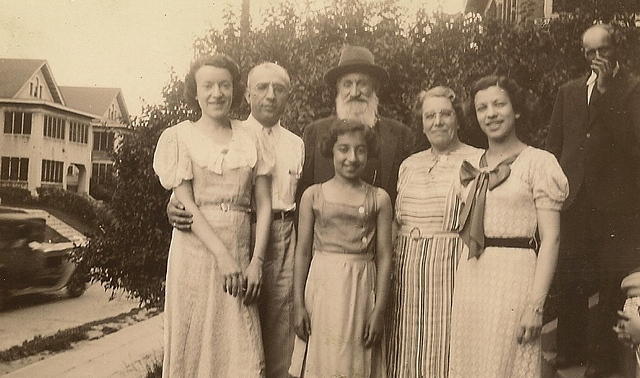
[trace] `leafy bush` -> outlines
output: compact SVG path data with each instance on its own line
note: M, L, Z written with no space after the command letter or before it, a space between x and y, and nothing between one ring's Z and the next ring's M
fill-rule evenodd
M57 188L49 187L40 187L36 189L37 196L32 196L30 191L25 189L9 187L0 187L0 197L2 201L1 205L34 207L43 208L67 223L81 232L90 236L99 225L106 222L109 217L109 211L98 202L85 195L75 193Z
M76 257L92 274L92 278L101 282L106 289L114 289L122 288L148 306L160 306L163 299L168 247L171 235L171 228L166 219L165 208L170 193L162 188L152 169L152 162L154 149L161 132L168 127L193 115L181 101L183 84L173 75L170 83L163 91L165 104L147 108L141 120L133 120L132 133L124 135L122 143L115 155L114 166L118 173L115 180L115 189L110 202L103 204L108 213L99 218L100 232L92 238L87 246L77 250Z
M29 190L20 188L10 187L0 187L0 205L11 205L28 204L34 201Z
M38 196L37 203L40 205L60 210L72 215L85 222L89 227L94 228L98 226L97 216L99 205L89 197L61 189L46 187L40 187L36 189Z
M102 182L99 183L93 180L92 179L90 186L90 195L97 200L102 201L109 201L112 199L113 193L115 189L115 185L112 181Z
M420 11L414 20L408 20L394 1L334 0L331 5L317 12L299 13L291 2L285 2L267 11L264 24L240 36L238 17L227 10L227 26L221 30L212 30L194 42L195 54L226 53L238 61L245 74L251 66L264 61L275 61L288 69L292 79L290 101L282 123L299 134L310 121L332 114L335 94L322 80L325 71L336 64L343 43L364 45L371 49L378 63L387 69L391 77L380 93L381 114L398 119L413 127L418 136L420 128L411 111L415 96L422 89L437 85L449 85L463 98L474 79L489 73L509 74L539 99L536 127L529 130L523 137L533 145L541 146L556 93L560 83L587 71L580 49L580 33L595 20L591 14L577 14L542 23L506 24L474 18L440 16L433 18ZM116 185L112 200L107 206L110 216L100 221L101 231L82 252L82 261L88 264L97 279L109 288L123 288L149 305L162 302L170 229L164 212L169 193L162 189L152 170L153 152L161 130L198 114L188 110L181 97L183 82L172 73L169 83L163 90L164 102L160 105L148 107L125 138L115 157ZM633 71L640 72L640 29L634 27L626 16L617 20L620 25L623 60ZM476 145L484 143L477 130L463 128L462 138ZM242 119L248 115L249 107L245 104L233 114Z
M264 25L241 37L234 14L229 13L227 27L223 30L211 30L207 35L197 39L194 45L197 55L222 52L234 57L245 71L262 60L275 61L287 68L292 78L292 92L283 124L295 131L302 130L310 121L332 114L335 94L323 81L324 72L338 62L339 52L344 43L363 45L371 49L378 63L388 70L391 78L380 93L381 113L400 120L413 127L422 139L419 122L413 118L411 111L414 99L420 90L437 85L448 85L465 98L472 83L481 76L492 73L508 74L539 98L538 126L522 137L532 144L540 147L546 134L546 128L559 84L588 70L579 45L581 34L594 20L594 7L585 7L586 13L568 15L542 23L505 24L494 20L483 20L478 17L448 16L433 17L421 10L412 21L394 1L384 0L372 1L334 0L330 6L318 12L300 15L292 3L285 2L267 11ZM624 14L613 21L620 25L622 61L634 71L640 72L640 29L633 26L633 19ZM474 144L484 144L477 130L464 129L461 136ZM244 118L250 112L246 103L239 113Z

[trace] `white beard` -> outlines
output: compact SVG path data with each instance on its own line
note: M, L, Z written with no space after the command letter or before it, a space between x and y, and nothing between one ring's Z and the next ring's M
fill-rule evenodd
M338 119L345 119L357 121L370 127L374 127L377 119L378 98L375 92L365 101L367 102L346 100L337 96L336 99L336 111Z

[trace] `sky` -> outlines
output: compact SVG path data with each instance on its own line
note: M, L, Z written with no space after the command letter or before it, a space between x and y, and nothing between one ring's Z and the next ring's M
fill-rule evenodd
M58 86L92 86L121 88L130 114L139 115L144 104L156 104L162 102L161 89L167 84L172 69L180 76L184 76L193 57L192 44L196 37L204 36L210 28L222 28L222 10L229 5L239 13L241 0L0 0L0 58L26 58L47 60ZM453 13L462 10L465 0L398 0L400 4L411 10L421 7L432 10L441 2L444 12ZM251 0L252 24L260 22L262 11L273 0ZM321 6L325 0L311 0Z

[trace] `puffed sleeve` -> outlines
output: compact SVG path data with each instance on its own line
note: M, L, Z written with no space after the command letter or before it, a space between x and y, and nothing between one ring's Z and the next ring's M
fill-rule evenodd
M256 176L265 175L271 175L275 167L275 152L270 150L266 147L265 142L261 136L257 136L254 140L256 141L257 160L255 165L254 170Z
M540 154L535 159L535 163L533 167L532 187L535 206L538 209L560 210L565 199L567 198L569 191L568 181L556 159L551 153L545 151L539 150Z
M191 160L186 147L180 137L178 127L174 126L163 131L158 141L154 155L153 168L160 180L161 185L167 189L171 189L180 185L183 180L191 180L193 177Z

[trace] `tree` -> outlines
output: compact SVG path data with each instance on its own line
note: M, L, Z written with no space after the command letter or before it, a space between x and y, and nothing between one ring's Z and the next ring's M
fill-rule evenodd
M75 257L91 272L93 279L102 283L106 289L123 289L146 305L158 305L162 303L168 250L171 234L171 229L164 214L169 193L161 187L152 167L154 149L161 132L167 127L196 116L182 101L183 83L172 73L169 84L163 88L163 104L146 108L142 116L132 122L131 132L124 135L121 146L115 153L114 166L118 173L115 179L116 187L110 202L103 205L109 210L99 218L100 231L91 237L88 245L78 250Z
M241 28L241 32L242 36L246 39L250 29L250 0L242 0L241 17L241 22L240 20Z

